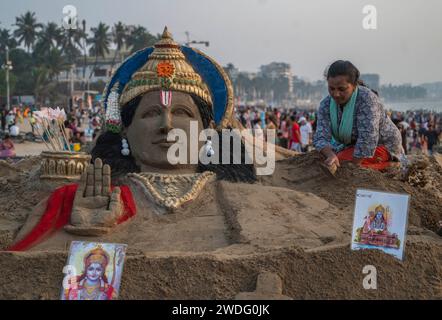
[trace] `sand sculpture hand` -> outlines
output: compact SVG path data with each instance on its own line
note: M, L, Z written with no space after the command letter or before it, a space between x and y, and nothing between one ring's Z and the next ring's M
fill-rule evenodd
M70 221L71 225L65 228L68 232L83 235L98 235L106 233L117 224L117 220L123 213L123 205L120 195L120 188L116 187L111 192L111 170L109 165L103 165L102 160L97 158L93 165L89 165L83 174L78 188L75 197Z

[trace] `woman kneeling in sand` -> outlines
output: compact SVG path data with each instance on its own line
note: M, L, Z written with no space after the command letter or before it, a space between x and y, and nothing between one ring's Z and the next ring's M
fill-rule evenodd
M359 78L360 72L351 62L339 60L330 65L326 73L329 95L321 101L318 112L318 119L317 130L314 137L315 148L325 157L325 164L333 173L340 165L340 161L352 161L361 166L380 170L389 166L392 161L400 159L404 152L402 146L400 132L387 115L377 93L367 88Z

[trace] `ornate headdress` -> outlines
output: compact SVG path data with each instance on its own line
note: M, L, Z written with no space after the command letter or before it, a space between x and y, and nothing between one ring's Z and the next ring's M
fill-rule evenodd
M97 247L86 254L84 258L84 262L85 266L87 266L93 263L98 263L104 268L106 267L110 259L110 258L106 251L101 248L102 247Z
M138 51L124 61L116 71L107 85L103 95L106 112L106 129L115 132L120 132L121 126L120 108L136 97L154 90L161 91L161 100L163 105L168 106L170 102L172 90L179 91L196 95L209 105L213 111L215 123L223 128L230 123L233 110L233 90L230 80L224 70L214 60L195 49L177 44L165 27L161 40L151 47Z
M199 97L209 105L212 106L212 100L207 86L201 78L201 76L195 72L193 68L187 61L178 44L172 38L166 27L159 42L154 45L154 49L147 62L143 67L132 75L131 79L126 85L120 99L120 105L124 105L131 100L136 97L147 92L155 90L174 90L194 94Z

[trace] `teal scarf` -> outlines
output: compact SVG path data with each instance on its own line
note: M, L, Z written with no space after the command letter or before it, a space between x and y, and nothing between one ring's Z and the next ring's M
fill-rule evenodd
M343 108L343 113L342 118L340 124L338 122L338 106L334 99L330 96L330 116L333 140L339 144L347 145L351 144L352 132L354 115L355 109L356 99L358 92L357 86L350 99Z

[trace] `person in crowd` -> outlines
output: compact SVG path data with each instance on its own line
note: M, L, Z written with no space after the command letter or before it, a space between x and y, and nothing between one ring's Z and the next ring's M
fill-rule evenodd
M3 106L3 109L2 109L0 114L1 118L1 130L4 132L6 129L6 123L7 125L6 117L6 113L7 115L5 108L4 110L5 106Z
M264 134L261 123L263 123L262 122L261 118L259 118L254 121L253 131L254 131L255 140L264 140Z
M296 120L295 116L291 116L291 124L292 122L290 133L290 145L289 149L299 152L302 152L301 143L301 139L300 128Z
M280 136L280 146L286 148L288 147L289 133L289 121L287 120L288 118L286 114L283 114L281 117L280 130L281 135Z
M9 134L6 134L3 140L0 144L0 158L6 158L15 157L16 155L15 148L13 143L11 139Z
M73 142L73 139L74 135L73 131L70 126L70 122L67 120L65 120L64 125L64 129L66 138L69 144ZM69 146L65 146L66 150L68 147Z
M14 122L9 128L9 133L11 137L18 137L20 134L20 129L18 125Z
M432 123L431 122L428 126L428 130L424 133L426 144L427 142L428 154L431 155L433 154L433 149L438 143L440 132L436 131Z
M13 112L14 111L9 111L6 117L6 124L8 128L14 124L15 122L15 116Z
M310 124L306 119L305 117L301 117L299 120L300 127L301 145L302 152L307 152L310 144L312 132L312 129Z
M422 154L427 154L428 152L427 140L425 138L427 130L426 124L422 122L418 131L418 136L420 151L421 149Z

